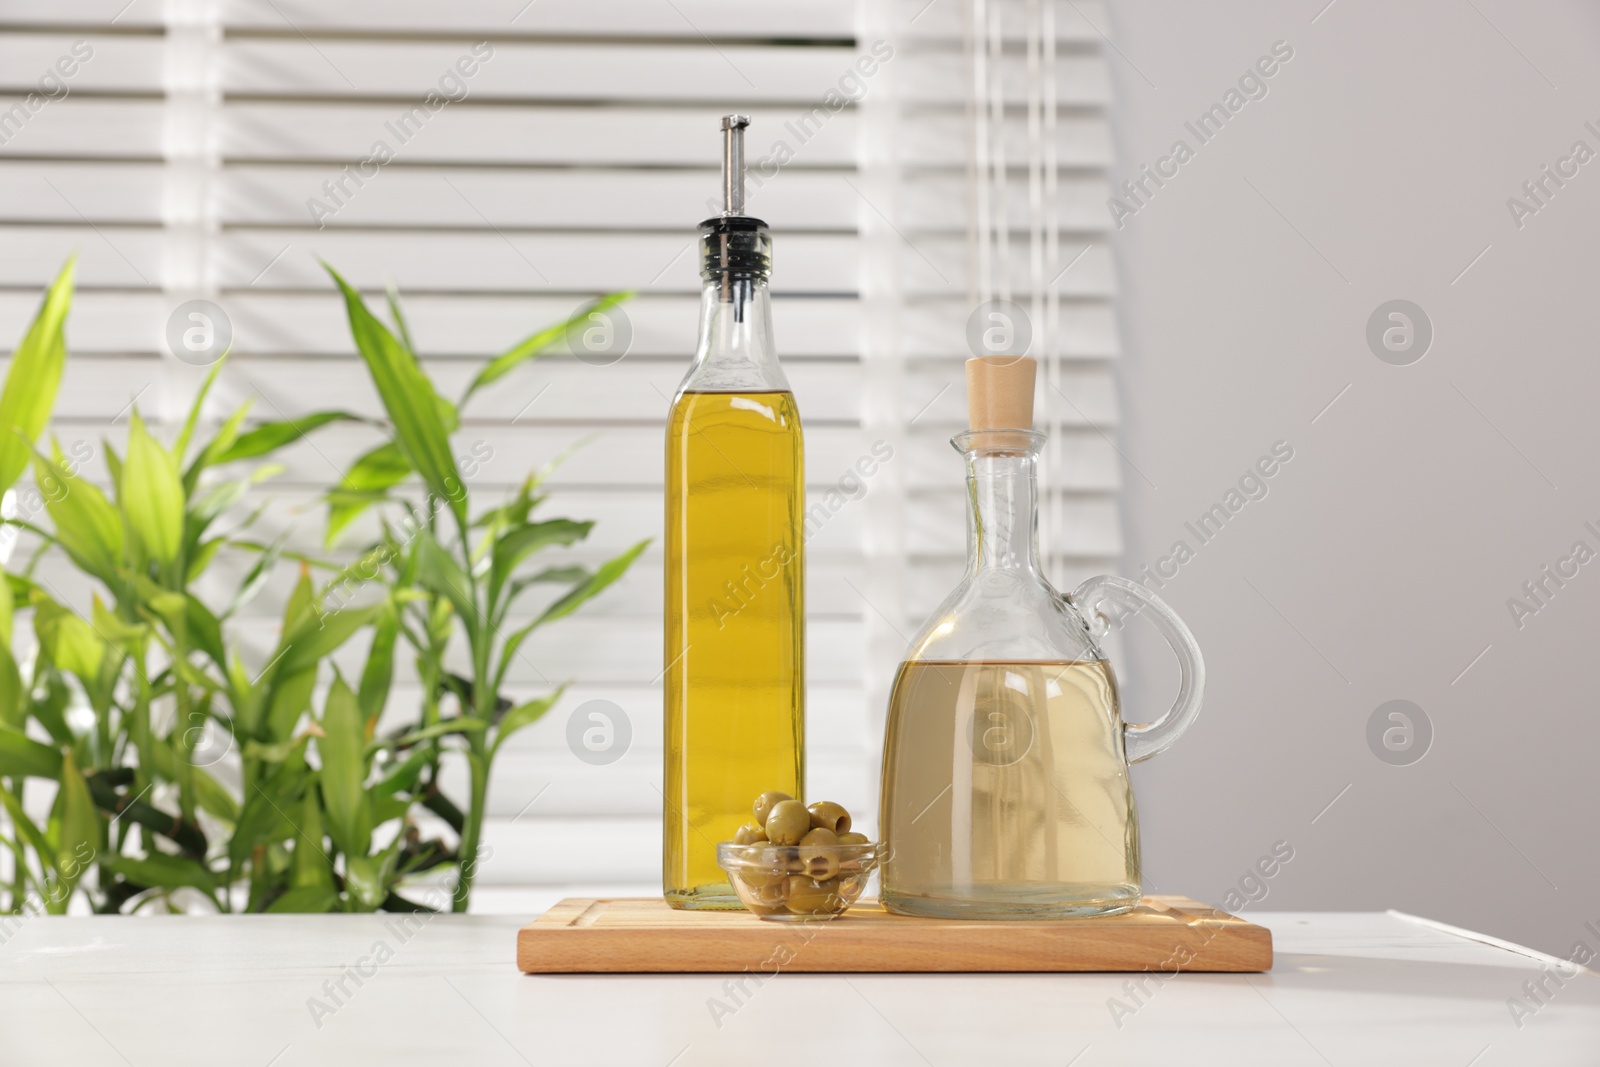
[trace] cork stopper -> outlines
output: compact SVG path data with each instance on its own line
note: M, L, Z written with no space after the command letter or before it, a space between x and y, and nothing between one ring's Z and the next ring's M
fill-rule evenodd
M965 364L968 396L970 429L975 431L997 429L1032 429L1036 372L1036 360L1023 356L996 355L968 359Z

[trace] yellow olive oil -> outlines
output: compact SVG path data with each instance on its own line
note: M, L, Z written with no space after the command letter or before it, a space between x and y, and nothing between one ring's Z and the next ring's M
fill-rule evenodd
M740 824L752 821L752 799L771 789L803 796L804 615L803 610L803 441L795 400L788 391L716 392L684 391L673 404L667 432L665 544L666 569L664 893L670 905L683 908L737 908L741 906L716 858L716 844L731 840Z
M914 661L903 664L893 689L883 775L882 832L889 851L882 872L884 903L895 912L936 917L1019 918L1095 914L1127 909L1140 895L1140 856L1136 812L1128 774L1115 678L1105 661L978 661Z

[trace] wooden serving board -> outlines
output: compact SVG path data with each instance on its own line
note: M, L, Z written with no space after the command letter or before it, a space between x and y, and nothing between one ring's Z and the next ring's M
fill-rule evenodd
M526 973L713 972L1032 972L1176 970L1210 972L1258 972L1272 968L1270 930L1180 896L1151 896L1126 914L1086 919L1042 921L988 921L925 919L887 914L875 900L863 900L838 919L804 923L769 922L743 911L695 911L671 909L662 899L565 899L518 933L518 967Z

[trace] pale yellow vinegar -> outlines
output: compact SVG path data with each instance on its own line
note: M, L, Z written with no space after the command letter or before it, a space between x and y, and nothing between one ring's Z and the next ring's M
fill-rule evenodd
M893 689L883 778L882 829L888 856L882 867L882 899L893 912L939 917L1018 918L1103 914L1127 909L1140 895L1140 858L1136 815L1125 757L1115 678L1106 662L991 661L903 663Z
M772 789L803 797L804 616L803 611L803 441L793 394L775 391L742 393L685 392L674 403L667 432L665 753L664 892L670 905L682 908L741 908L717 862L714 848L750 820L753 798Z

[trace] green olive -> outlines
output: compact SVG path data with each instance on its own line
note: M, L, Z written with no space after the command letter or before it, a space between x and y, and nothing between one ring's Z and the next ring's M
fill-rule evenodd
M786 894L789 911L799 914L827 914L839 910L843 899L839 894L837 882L830 880L818 881L806 876L791 876L787 881Z
M756 899L758 904L775 909L784 905L787 897L787 878L778 875L771 883L756 890Z
M839 861L836 835L828 829L818 827L808 832L801 842L798 853L806 874L817 880L826 880L835 877L839 870Z
M770 791L762 794L756 799L753 808L753 813L757 824L765 824L773 808L782 802L795 799L788 794L780 791Z
M848 832L851 826L851 818L847 810L840 805L830 801L821 801L811 804L808 810L812 827L827 829L837 834Z
M746 845L765 843L767 838L764 828L757 824L744 824L736 832L733 839L736 844Z
M866 835L855 832L839 833L838 840L838 845L864 845L870 843Z
M840 865L837 855L832 852L824 852L811 857L807 860L805 873L816 880L827 880L838 876L840 869Z
M810 828L810 815L800 801L792 799L783 799L773 805L765 823L765 831L769 841L778 845L796 845Z
M775 881L780 881L786 876L781 873L777 873L763 866L752 865L739 868L738 877L744 884L754 889L759 889L768 885Z

